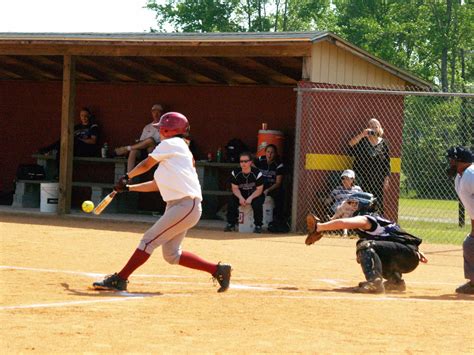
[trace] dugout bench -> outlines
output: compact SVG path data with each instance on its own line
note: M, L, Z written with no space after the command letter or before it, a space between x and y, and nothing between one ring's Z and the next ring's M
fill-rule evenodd
M89 165L89 169L96 170L99 166L108 165L112 165L113 171L101 176L102 181L87 181L83 180L88 176L83 176L78 179L74 179L72 183L72 187L91 188L90 199L96 203L112 191L115 181L121 176L125 174L127 162L126 158L77 157L73 157L74 164ZM39 208L40 204L40 189L41 183L45 183L58 182L55 178L58 174L57 163L55 157L51 155L35 154L31 156L37 160L37 164L43 167L45 172L45 180L17 180L16 183L12 206L17 207ZM123 201L126 197L120 197L110 206L109 211L116 212L128 212L137 206L138 197L131 194Z
M215 218L219 204L219 199L230 196L231 192L223 181L227 181L227 175L231 176L229 171L239 166L234 163L224 163L201 161L196 161L196 168L204 197L203 206L203 216L210 218ZM121 176L125 174L127 165L127 159L122 157L109 158L93 157L73 157L74 165L78 164L90 166L88 167L96 170L99 166L106 165L113 165L113 173L107 172L106 176L101 176L105 181L98 182L94 181L83 181L83 177L79 179L73 179L72 186L76 187L91 188L91 200L97 203L113 189L114 183ZM45 180L17 180L16 183L12 207L35 208L39 208L40 204L40 189L41 183L58 182L54 178L58 175L57 167L57 163L53 155L34 154L31 156L37 160L37 164L43 167L45 171ZM138 193L120 194L106 210L110 212L125 212L132 213L137 211L138 207Z

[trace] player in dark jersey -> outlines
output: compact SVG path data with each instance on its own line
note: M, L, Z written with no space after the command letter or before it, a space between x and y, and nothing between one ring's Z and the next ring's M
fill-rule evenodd
M264 182L263 195L272 197L275 205L273 215L274 213L274 221L282 222L284 218L284 192L282 184L285 172L285 168L282 162L279 160L277 148L274 144L268 144L265 149L265 155L258 158L256 165L262 173Z
M354 288L354 292L363 293L382 293L386 291L403 291L407 288L401 274L412 272L418 266L419 261L426 262L426 257L417 249L423 240L404 231L399 225L372 212L374 208L374 200L351 196L343 204L345 208L352 210L352 217L337 219L323 223L319 223L319 219L310 213L307 218L308 235L305 242L308 246L320 239L324 231L347 229L355 229L360 238L356 245L357 261L361 266L367 281L359 283L358 287ZM383 279L388 280L383 283Z
M262 229L263 213L263 205L265 197L263 193L263 176L259 169L252 166L252 154L248 152L242 152L239 159L240 167L232 171L231 179L232 195L229 200L227 215L227 225L223 231L235 231L238 220L238 207L241 206L251 205L254 213L254 225L255 223L254 233L261 233Z

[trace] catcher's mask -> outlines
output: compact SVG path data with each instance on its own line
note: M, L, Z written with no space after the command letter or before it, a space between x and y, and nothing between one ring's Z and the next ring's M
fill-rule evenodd
M460 146L452 147L447 150L447 157L449 160L449 167L447 171L448 176L456 176L458 163L472 163L474 159L472 152L467 148Z
M363 192L359 193L356 193L347 198L337 209L336 214L330 219L345 218L361 215L365 215L375 211L376 207L376 198L374 198L372 194Z
M181 135L185 136L188 135L190 127L189 123L187 119L183 114L176 112L169 112L163 115L162 115L159 122L152 125L160 130L160 135L164 136L165 138L169 138Z

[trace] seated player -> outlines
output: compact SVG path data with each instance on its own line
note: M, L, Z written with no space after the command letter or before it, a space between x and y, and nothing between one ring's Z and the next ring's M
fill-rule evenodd
M244 152L240 154L240 168L232 170L231 181L232 194L229 198L227 216L227 225L224 230L226 232L235 231L238 220L238 206L244 206L251 205L254 213L254 225L255 223L254 233L261 233L263 220L263 207L265 196L263 193L263 176L259 169L252 166L252 154L248 152Z
M89 157L99 156L100 148L98 144L99 136L99 127L94 116L89 108L85 107L80 109L80 122L74 126L74 145L73 152L74 156ZM48 155L55 151L56 151L56 158L59 165L60 149L61 145L59 139L57 141L45 147L39 149L38 153Z
M146 158L148 154L152 152L156 146L160 143L159 131L152 125L157 124L161 116L163 109L160 104L154 104L151 109L152 121L145 126L139 139L136 143L131 145L118 147L114 150L117 156L128 155L127 162L127 172L130 172L135 167L137 160Z
M256 165L262 173L264 183L263 192L264 196L269 196L273 198L275 207L273 213L273 221L282 223L284 220L284 199L283 180L285 172L285 168L278 155L277 146L270 144L265 147L265 155L258 158Z
M386 291L405 291L406 287L402 274L415 270L420 261L424 262L428 261L418 249L422 240L404 231L399 225L372 212L374 208L374 199L369 200L364 198L351 196L343 204L343 208L351 211L351 217L336 219L322 223L314 214L308 214L307 223L308 235L305 241L306 245L311 245L320 239L325 231L345 229L355 229L359 237L356 248L357 262L361 265L366 281L360 282L358 287L353 288L356 293L382 293ZM388 280L383 283L383 279Z

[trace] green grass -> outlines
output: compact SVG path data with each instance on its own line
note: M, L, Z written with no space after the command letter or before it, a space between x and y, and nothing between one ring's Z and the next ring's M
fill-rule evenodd
M451 244L460 245L470 230L471 226L470 218L467 215L465 219L466 223L465 227L458 227L458 201L442 200L402 199L399 200L399 224L407 231L422 238L425 242Z

